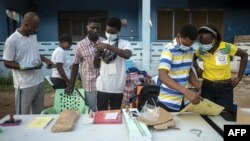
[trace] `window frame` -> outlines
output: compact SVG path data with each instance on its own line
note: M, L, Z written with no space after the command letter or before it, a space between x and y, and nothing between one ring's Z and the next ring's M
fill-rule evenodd
M23 17L20 11L14 9L8 8L6 8L5 11L6 20L7 32L8 36L9 36L16 31L17 27L18 29L21 24L22 18ZM14 15L13 13L14 11L17 15L17 19L15 19L13 15ZM8 15L8 12L12 13L11 14L11 16Z
M210 20L209 19L209 14L215 11L216 12L222 12L223 15L222 16L223 19L221 25L223 26L221 27L217 27L220 32L222 35L223 37L224 33L224 16L225 14L224 9L203 9L205 8L199 9L182 8L158 8L156 14L157 20L156 18L156 23L157 27L156 28L155 37L156 41L172 41L174 39L175 35L177 32L175 34L176 16L176 11L180 10L184 11L188 11L189 13L189 18L188 22L189 24L192 23L192 12L199 11L201 12L204 11L206 12L206 23L204 24L208 24ZM159 23L158 15L160 10L167 10L165 9L172 11L172 39L159 39L159 31L158 27Z
M79 41L83 39L86 36L87 32L86 25L87 27L87 22L89 17L98 17L101 21L102 26L101 29L101 35L105 35L105 28L104 26L108 17L108 11L103 10L101 11L58 11L57 21L58 31L58 40L60 36L60 34L63 34L63 30L61 30L60 20L64 20L69 22L69 28L68 26L69 33L66 33L71 35L73 40L75 41ZM73 20L81 20L81 26L82 26L80 30L82 35L73 35L73 28L72 23L73 25Z

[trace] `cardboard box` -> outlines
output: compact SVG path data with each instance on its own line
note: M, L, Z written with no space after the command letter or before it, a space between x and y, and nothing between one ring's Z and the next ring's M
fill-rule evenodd
M234 43L239 42L249 42L250 40L250 35L237 35L239 36L235 36L234 39Z
M249 124L250 126L250 96L245 97L244 99L242 98L237 101L238 106L237 109L237 116L236 123L239 124Z

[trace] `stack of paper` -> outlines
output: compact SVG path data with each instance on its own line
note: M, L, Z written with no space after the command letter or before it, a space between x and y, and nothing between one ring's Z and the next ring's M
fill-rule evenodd
M37 129L43 129L51 122L53 118L51 117L42 117L38 116L40 117L35 117L35 118L28 126L28 128Z
M43 63L42 64L41 60L37 59L35 61L34 59L31 63L19 62L20 69L24 70L29 69L33 69L38 67L42 67Z
M202 101L200 101L200 103L195 105L191 103L187 105L184 109L180 111L180 113L189 112L197 113L201 115L219 115L224 109L225 108L213 102L208 100L209 99L205 99Z

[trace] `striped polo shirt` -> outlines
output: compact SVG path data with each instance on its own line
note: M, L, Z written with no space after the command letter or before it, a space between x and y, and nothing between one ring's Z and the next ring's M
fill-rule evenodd
M179 45L173 45L172 43L172 46L167 45L169 46L164 47L164 48L161 55L159 69L164 69L169 71L168 75L176 82L181 85L185 87L187 87L189 78L189 73L193 61L193 57L194 53L193 48L189 47L191 48L189 50L185 52L181 50ZM166 86L166 85L162 83L160 89L160 93L158 99L159 101L167 107L176 110L180 110L180 108L184 95L178 91L170 88ZM184 104L186 104L189 102L185 97L184 100Z

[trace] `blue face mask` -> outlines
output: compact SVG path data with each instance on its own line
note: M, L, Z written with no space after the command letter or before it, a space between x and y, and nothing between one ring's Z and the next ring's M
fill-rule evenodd
M189 48L191 47L186 46L182 44L181 43L180 48L181 50L185 52L191 49Z
M214 39L213 42L209 44L202 44L200 43L203 50L208 51L214 46Z
M185 52L189 50L190 50L191 46L187 46L182 44L182 39L181 41L182 38L180 37L179 41L180 39L180 45L179 43L180 49L181 51Z
M201 46L203 49L204 50L209 51L213 46L212 42L211 44L201 44Z
M118 37L118 34L111 34L106 32L105 34L107 38L107 40L111 41L115 41Z

